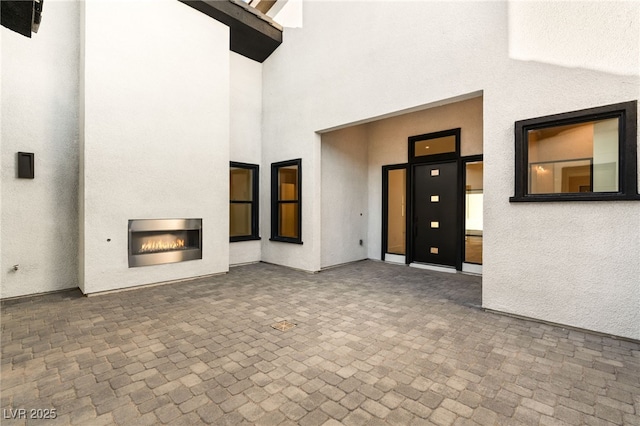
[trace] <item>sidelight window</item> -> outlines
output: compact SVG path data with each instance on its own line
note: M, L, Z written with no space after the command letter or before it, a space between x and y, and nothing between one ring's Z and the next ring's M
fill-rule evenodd
M271 240L276 241L288 242L301 244L301 159L272 163L271 179L272 207Z
M637 189L636 134L637 103L636 101L551 116L515 122L516 154L516 178L515 195L510 201L527 201L639 199Z
M472 162L466 162L464 171L465 181L465 215L464 219L465 227L464 250L464 263L482 264L483 215L483 161L474 161Z
M253 240L259 239L258 220L258 202L259 198L258 187L259 166L254 164L230 162L230 215L229 219L230 229L230 242L240 241Z

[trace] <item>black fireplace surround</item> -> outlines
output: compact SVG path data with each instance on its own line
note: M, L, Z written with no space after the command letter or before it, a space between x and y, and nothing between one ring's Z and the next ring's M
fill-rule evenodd
M129 267L137 267L179 262L191 260L202 259L202 219L136 219L128 221L128 253Z

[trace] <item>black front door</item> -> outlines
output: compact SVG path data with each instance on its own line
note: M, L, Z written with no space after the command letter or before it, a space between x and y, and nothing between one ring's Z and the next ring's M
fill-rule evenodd
M458 189L458 168L457 161L413 165L413 187L412 191L413 231L412 258L415 262L457 267L457 255L459 251L458 239L459 198Z

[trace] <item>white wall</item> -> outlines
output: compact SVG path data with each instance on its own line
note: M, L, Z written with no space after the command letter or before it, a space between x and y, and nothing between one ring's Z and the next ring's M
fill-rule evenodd
M77 209L78 165L78 102L79 18L78 3L71 1L47 2L39 33L28 38L1 27L2 82L1 100L2 108L1 158L1 216L0 297L4 298L77 287L78 214ZM35 179L18 179L16 165L17 151L35 152ZM19 263L19 269L16 273L11 267Z
M640 273L640 204L631 202L553 203L509 204L514 184L513 121L639 98L639 80L637 75L610 74L585 68L572 68L532 61L525 62L509 58L509 4L502 2L384 2L342 2L305 2L304 28L288 30L284 43L263 65L263 163L303 157L303 246L267 242L263 248L264 259L308 270L318 270L322 253L314 236L321 233L320 141L316 131L360 122L374 117L479 91L483 91L485 172L483 302L486 307L623 336L640 338L640 289L637 284ZM618 2L598 9L604 15L638 35L638 3ZM591 46L590 53L607 50L602 31L595 33L586 26L569 26L563 31ZM628 37L619 48L623 55L639 57L638 37ZM552 3L536 2L537 8L551 7Z
M367 223L368 215L367 200L368 196L367 177L368 156L367 131L366 126L357 126L322 134L322 203L321 207L322 219L322 238L321 267L327 267L367 258Z
M589 23L594 23L593 4L589 3L584 9L569 8L570 14L584 14L583 19L567 15L561 40L580 40L582 45L590 45L588 55L577 47L572 65L583 64L583 68L571 68L536 62L508 61L503 72L487 83L488 88L485 92L485 151L483 307L636 339L640 338L640 228L640 204L632 202L509 203L506 196L513 195L514 154L513 149L513 121L636 99L640 97L638 76L599 72L601 63L592 61L592 55L606 57L611 54L606 30L591 31ZM636 19L640 12L640 5L629 1L598 5L600 19L617 24L610 27L611 37L615 39L620 28L627 28L633 36L621 42L617 48L616 69L629 68L622 64L637 60L640 54L640 22ZM563 12L551 1L539 7ZM529 16L533 21L540 12ZM517 92L517 97L506 96Z
M375 2L365 8L358 2L313 2L304 4L304 27L300 29L287 29L286 40L263 65L263 159L265 166L272 162L303 157L303 246L271 242L263 244L263 260L307 270L319 270L321 256L320 239L314 237L321 234L321 217L320 138L315 132L478 91L483 68L493 63L486 56L499 49L491 37L495 21L503 20L507 10L498 4L488 6L476 3L407 2ZM264 221L269 219L267 199L262 208ZM466 18L464 30L458 23L461 16ZM446 78L448 84L435 84L439 78ZM331 31L326 30L326 22L331 22ZM455 55L456 51L464 51L465 55ZM394 30L381 31L382 27Z
M565 1L549 1L544 3L509 0L509 53L511 58L600 71L623 75L640 75L640 56L637 48L639 36L636 24L628 25L634 17L637 25L638 11L631 2L619 2L581 1L577 2Z
M261 160L262 92L262 64L230 51L230 161L258 164L262 169ZM261 261L261 241L256 241L229 242L229 264L233 265ZM259 190L262 197L269 194L269 182L261 179L259 183ZM268 235L268 229L263 229L264 223L260 223L259 235Z
M173 0L151 1L125 1L89 0L84 3L84 37L83 104L81 111L84 125L83 158L81 198L84 217L81 228L83 243L81 288L86 294L95 292L227 271L229 262L228 223L229 117L229 28L184 4ZM203 218L203 260L128 269L127 252L127 220L143 218Z

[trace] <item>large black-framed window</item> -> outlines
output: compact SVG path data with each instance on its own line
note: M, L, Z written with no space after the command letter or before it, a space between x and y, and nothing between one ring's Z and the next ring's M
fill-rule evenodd
M242 163L238 162L230 162L230 213L229 222L230 242L253 240L259 240L259 166L255 164Z
M510 202L635 200L639 200L637 180L637 100L622 103L519 121L515 122L515 192Z
M302 159L296 159L280 162L272 163L271 168L271 240L291 243L302 244L302 240L301 236L302 226L301 214L302 210L301 201L301 171Z

